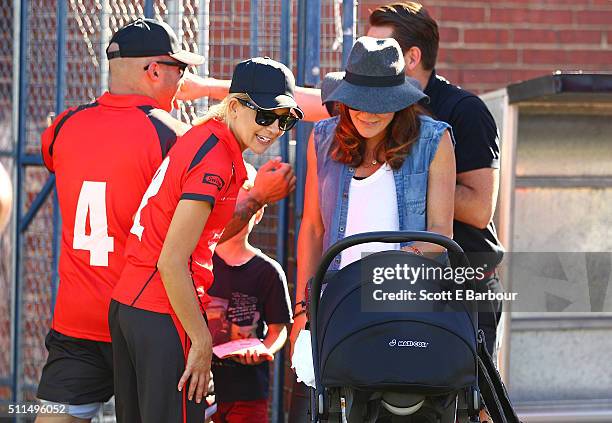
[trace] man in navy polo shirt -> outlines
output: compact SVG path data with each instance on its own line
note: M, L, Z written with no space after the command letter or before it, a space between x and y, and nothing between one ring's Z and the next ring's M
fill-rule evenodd
M502 261L504 249L498 239L492 219L494 214L499 184L499 146L497 128L493 118L483 101L475 95L454 85L436 73L434 68L438 51L439 37L437 23L420 4L412 2L401 2L379 7L371 13L369 36L380 38L392 37L398 41L404 53L407 75L419 81L430 99L429 103L423 104L436 118L451 124L456 145L455 149L457 181L455 194L454 225L454 240L466 251L472 267L484 267L485 277L476 284L484 290L500 291L501 287L494 268ZM501 303L494 302L480 308L479 326L484 332L488 351L493 354L496 341L496 330L501 314Z

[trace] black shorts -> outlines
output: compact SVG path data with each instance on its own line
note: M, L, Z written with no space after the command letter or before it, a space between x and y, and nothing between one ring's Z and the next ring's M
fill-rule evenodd
M479 304L478 323L478 327L484 332L485 338L485 342L487 350L492 357L494 353L497 336L497 330L502 314L502 301L488 301L484 306ZM499 293L503 292L503 288L496 273L488 279L476 282L478 283L483 292L490 292Z
M67 336L51 329L45 339L45 345L49 353L47 361L43 369L37 393L39 399L65 404L80 405L94 403L102 403L107 401L113 396L113 369L111 344L106 342L87 340Z
M207 404L204 400L199 404L186 398L189 385L189 380L181 393L177 389L178 382L184 371L189 347L189 340L184 330L173 319L169 314L157 313L128 306L111 300L109 315L109 320L115 364L114 371L116 383L115 392L115 409L118 423L203 423Z

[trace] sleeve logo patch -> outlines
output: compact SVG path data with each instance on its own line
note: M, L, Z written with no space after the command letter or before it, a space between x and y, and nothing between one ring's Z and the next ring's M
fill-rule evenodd
M225 184L225 183L222 178L218 175L210 173L206 173L203 179L203 183L210 184L216 186L220 192Z

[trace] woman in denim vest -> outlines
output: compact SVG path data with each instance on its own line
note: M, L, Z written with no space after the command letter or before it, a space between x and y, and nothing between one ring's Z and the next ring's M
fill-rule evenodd
M449 124L431 119L417 103L428 97L405 78L404 57L396 40L360 37L351 50L344 79L326 101L339 102L339 115L317 123L308 145L308 162L303 216L298 239L298 264L296 305L291 338L292 351L298 334L306 323L304 295L307 280L313 276L323 252L338 240L356 233L390 230L429 231L452 237L455 167L453 147ZM429 253L440 254L445 250L438 245L416 242L409 245L401 245L369 243L347 249L333 261L330 270L336 270L360 258L362 254L398 248L417 254Z

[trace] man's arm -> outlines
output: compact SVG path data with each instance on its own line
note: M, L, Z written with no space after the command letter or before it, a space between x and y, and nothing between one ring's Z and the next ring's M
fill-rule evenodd
M176 96L177 100L192 100L204 97L209 97L217 100L221 100L228 95L231 81L212 78L205 78L192 74L186 74L182 81ZM296 101L305 114L305 121L314 122L330 117L327 110L321 103L320 90L313 88L298 87L295 88Z
M455 194L455 220L483 229L489 224L495 210L499 181L499 149L497 128L493 117L482 100L474 95L464 99L456 106L455 111L449 122L452 126L456 141L457 184Z
M317 88L310 88L297 86L295 90L296 101L304 113L304 120L310 122L316 122L330 117L329 113L325 106L321 102L321 91Z
M230 239L244 228L255 213L267 204L276 202L286 197L295 189L296 179L291 165L286 163L282 163L280 157L278 157L269 161L258 170L253 186L249 191L249 195L237 203L234 213L231 220L226 226L223 235L219 242L222 243Z
M230 80L222 80L209 77L205 78L191 73L186 73L182 79L176 94L176 100L194 100L203 97L209 97L217 100L221 100L228 95L231 82Z
M457 183L455 193L454 219L462 222L483 230L488 225L492 218L496 207L497 196L499 185L499 169L489 168L483 168L469 171L457 174Z

